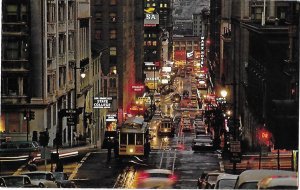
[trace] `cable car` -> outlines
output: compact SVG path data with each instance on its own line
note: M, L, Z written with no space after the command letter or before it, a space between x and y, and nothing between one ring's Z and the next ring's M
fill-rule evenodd
M162 118L158 131L158 134L161 135L168 135L173 136L175 132L175 129L173 125L173 121L171 117L166 117Z
M118 133L119 145L119 150L118 150L120 158L124 157L139 156L143 157L143 156L147 157L148 156L150 151L149 132L148 123L144 121L143 117L131 117L126 120L122 125Z

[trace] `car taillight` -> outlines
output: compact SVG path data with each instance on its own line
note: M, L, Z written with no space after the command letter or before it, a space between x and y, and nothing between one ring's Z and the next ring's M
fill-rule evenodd
M141 172L138 174L138 178L139 180L143 180L149 178L149 174L145 172L141 171L143 172Z
M175 174L171 174L170 176L169 174L169 179L174 182L177 181L177 176Z

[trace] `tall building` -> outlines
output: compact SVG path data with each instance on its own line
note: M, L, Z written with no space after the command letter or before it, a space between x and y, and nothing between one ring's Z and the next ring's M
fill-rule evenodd
M173 2L170 0L144 0L144 10L145 14L144 25L144 60L145 64L152 63L152 66L144 65L143 69L145 74L145 82L152 91L156 89L155 85L159 81L155 81L158 75L154 76L153 72L158 72L161 66L164 59L168 61L171 57L172 51L173 21L172 16L172 12ZM167 56L164 57L164 51L166 52Z
M143 57L141 53L143 44L141 40L143 36L143 25L142 21L143 17L142 6L142 2L138 0L109 0L92 0L91 6L92 16L92 31L91 35L92 45L92 52L93 56L99 55L101 52L101 59L104 78L104 95L112 97L113 99L112 107L109 111L113 113L121 112L126 113L131 104L134 99L135 95L131 88L131 86L136 84L136 81L140 81L142 76L141 71L141 66ZM118 78L111 78L113 74ZM112 81L109 83L105 82L108 80Z
M38 132L48 129L50 137L49 145L53 145L55 137L62 137L62 145L72 145L74 134L82 134L85 138L89 138L89 124L85 122L85 116L90 114L89 106L86 102L87 97L94 95L89 93L92 88L92 74L90 46L90 31L91 22L89 9L90 5L89 0L61 0L33 1L3 0L2 5L2 45L1 70L2 74L1 83L1 124L0 126L1 138L7 138L13 140L26 140L27 136L31 140L37 140L37 136ZM66 117L62 117L61 111L66 109L77 109L79 120L78 124L68 122ZM34 112L35 117L30 120L26 117L25 110ZM80 77L80 72L84 72L86 76L83 80Z
M256 131L261 128L267 128L272 134L275 148L294 149L298 149L298 125L299 111L298 106L299 98L297 93L299 88L299 2L291 1L266 1L266 5L261 1L246 1L232 0L231 9L231 40L232 58L230 61L230 73L226 79L225 83L230 84L227 88L230 90L230 101L234 110L234 117L240 120L239 124L242 131L242 138L248 146L254 148L259 146L256 137Z
M192 18L193 20L193 36L201 36L202 32L202 18L200 13L194 13Z

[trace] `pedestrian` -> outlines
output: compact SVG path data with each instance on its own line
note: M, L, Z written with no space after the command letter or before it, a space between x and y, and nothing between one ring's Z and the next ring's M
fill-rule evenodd
M114 158L117 159L119 155L119 143L117 139L115 139L114 142Z
M58 160L56 164L55 172L63 172L63 164L61 160Z
M246 170L250 170L251 168L251 166L249 161L248 159L246 166Z
M34 161L31 160L27 165L27 169L31 172L33 171L37 171L37 166Z
M107 153L107 163L109 163L111 159L111 155L112 143L110 138L108 138L107 145L108 152Z

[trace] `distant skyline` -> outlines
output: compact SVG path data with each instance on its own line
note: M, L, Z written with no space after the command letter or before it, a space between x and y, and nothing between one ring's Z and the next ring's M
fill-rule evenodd
M203 8L209 8L209 0L174 0L174 10L173 15L174 19L192 19L192 15L195 13L200 13Z

